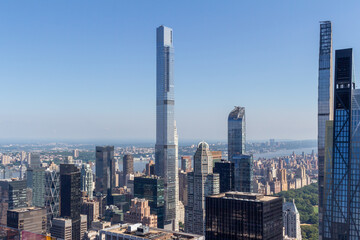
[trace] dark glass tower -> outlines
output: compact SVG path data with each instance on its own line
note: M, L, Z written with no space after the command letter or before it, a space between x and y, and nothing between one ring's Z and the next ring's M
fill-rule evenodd
M233 163L229 161L222 160L221 162L215 162L214 173L218 173L220 177L220 193L222 193L235 190L234 163Z
M327 240L334 239L343 239L350 240L360 239L359 222L360 224L360 193L359 189L360 183L360 133L359 129L360 123L360 94L359 90L355 88L353 73L353 53L352 49L342 49L335 52L335 77L333 135L332 150L331 167L326 168L326 174L324 189L325 193L322 237ZM325 158L325 163L329 160Z
M111 196L112 190L116 185L115 165L114 152L114 146L97 146L96 149L96 184L95 189L97 193L100 193L104 195Z
M324 191L325 157L325 129L326 121L333 119L333 98L332 65L332 25L330 21L325 21L320 23L320 34L319 57L318 84L318 163L319 171L318 175L319 195L319 233L321 237L322 224L323 208Z
M134 177L134 198L144 198L148 200L151 211L151 214L157 215L158 228L164 228L164 210L165 212L164 205L164 182L161 178L154 176L146 176L142 177Z
M81 201L80 180L81 174L79 169L73 164L61 164L60 167L60 216L66 218L70 218L72 221L72 240L80 240L81 220L80 214L81 206Z
M246 132L245 131L245 108L243 107L236 106L230 113L228 117L228 160L232 161L233 156L236 155L240 155L245 153Z
M211 196L206 198L206 240L235 240L239 239L254 240L262 239L263 240L283 240L283 222L282 201L282 197L265 196L260 194L235 192L228 192Z

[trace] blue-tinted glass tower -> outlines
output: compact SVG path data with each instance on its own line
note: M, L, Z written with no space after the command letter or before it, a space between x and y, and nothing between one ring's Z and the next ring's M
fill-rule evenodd
M332 164L330 168L326 168L326 176L324 188L325 195L322 238L326 240L335 239L342 239L351 240L360 239L360 138L360 134L359 130L360 120L360 94L359 90L355 90L355 86L353 74L353 54L352 49L345 49L341 50L337 50L335 54L334 115L333 125Z
M234 155L240 155L245 153L246 132L245 131L245 108L243 107L236 106L230 113L228 117L228 160L232 161Z
M157 37L156 41L157 49L157 68L156 75L157 79L156 90L156 134L155 157L155 170L156 174L164 179L164 183L165 193L164 191L165 205L164 228L176 230L177 228L176 214L178 197L177 186L177 176L178 172L177 159L176 155L177 151L177 145L175 139L174 99L174 86L173 69L174 59L173 36L173 29L163 26L157 27Z

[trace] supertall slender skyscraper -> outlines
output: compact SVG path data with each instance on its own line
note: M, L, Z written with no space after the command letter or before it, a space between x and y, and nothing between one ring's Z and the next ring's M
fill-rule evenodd
M234 155L240 155L245 153L246 132L245 131L245 108L243 107L236 106L230 113L228 117L228 160L232 161Z
M333 114L333 98L332 67L332 25L330 21L325 21L320 23L320 36L319 59L318 93L318 161L319 171L318 175L319 191L319 225L320 223L319 232L321 237L321 229L323 213L324 185L325 152L325 126L327 120L332 120Z
M164 179L165 191L165 207L164 228L178 230L178 222L176 221L177 203L178 199L177 186L178 163L176 155L177 151L177 146L175 140L174 98L174 87L173 68L174 58L173 37L173 33L172 29L164 26L157 27L157 37L156 41L157 45L157 79L156 94L157 98L156 105L156 134L155 157L155 168L156 174Z
M332 160L332 165L326 169L326 175L324 188L325 198L323 204L324 215L323 216L323 224L322 239L327 240L343 239L350 240L360 239L360 232L359 228L360 218L360 193L359 189L360 183L360 95L360 89L355 89L355 85L353 73L353 53L352 49L342 49L335 52L335 77L333 135L332 150L332 156L331 160L325 159L325 163ZM327 126L329 130L332 126Z

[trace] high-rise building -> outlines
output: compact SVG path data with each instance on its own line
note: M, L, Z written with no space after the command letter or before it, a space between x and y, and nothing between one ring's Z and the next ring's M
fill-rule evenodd
M115 187L115 182L116 178L115 173L114 146L97 146L96 149L96 184L95 189L97 193L101 193L105 195L111 196L112 189Z
M29 159L31 159L29 167L33 169L40 168L41 166L40 153L36 152L32 152L34 153L31 153L31 158Z
M262 239L263 240L283 240L283 234L282 203L282 198L253 193L231 192L206 197L206 240L235 240L239 239L254 240Z
M81 235L81 218L80 214L81 206L80 178L81 174L79 169L73 164L61 164L60 167L60 216L63 218L67 218L71 219L72 223L72 240L80 240Z
M38 207L44 207L45 205L45 180L46 182L45 175L45 169L43 168L38 167L34 168L28 168L27 171L27 178L26 176L27 183L27 187L31 189L32 189L32 205Z
M54 217L53 222L50 232L52 237L54 237L58 239L68 240L72 240L72 220L68 218L55 218Z
M185 207L187 205L188 197L188 177L187 175L188 173L181 170L178 175L179 175L179 202L181 201Z
M47 169L45 172L45 207L47 210L47 227L48 231L51 228L53 219L59 217L60 213L59 205L60 199L60 173L56 170Z
M17 208L12 210L8 210L7 215L7 226L13 228L17 229L21 231L26 231L37 234L46 234L47 220L46 208L30 207L25 207L23 208Z
M325 149L325 125L327 120L333 120L333 102L332 61L332 25L330 21L326 21L320 23L320 35L319 58L318 88L318 175L319 197L319 233L321 238L322 232L322 227L324 192L324 183Z
M91 223L94 221L98 220L99 216L99 202L94 200L83 199L83 200L81 204L81 214L83 214L87 216L87 227L90 228L91 228Z
M232 159L233 164L234 162L235 174L235 189L236 191L247 192L252 192L252 188L253 184L252 185L253 173L253 157L254 156L250 155L240 154L242 155L234 155Z
M131 200L131 203L130 210L125 213L124 216L124 222L127 223L141 223L144 225L151 227L157 227L157 216L154 214L150 214L150 208L148 200L144 199L135 198Z
M176 220L176 215L178 203L176 190L177 190L178 159L176 159L176 155L175 130L174 107L174 86L173 69L174 58L173 37L173 33L172 29L161 25L157 30L156 49L157 47L157 63L156 106L156 134L155 157L155 168L156 174L164 179L165 193L165 206L164 227L168 229L178 230L178 223Z
M360 233L358 230L360 219L360 192L357 187L360 185L360 159L359 155L360 137L360 89L355 89L353 61L353 53L352 49L343 49L335 51L335 78L334 105L332 155L332 159L325 159L326 166L329 166L327 160L332 161L330 168L326 167L324 190L324 196L326 197L323 202L323 224L322 239L326 240L335 239L360 239Z
M2 179L4 180L0 180L0 225L7 225L7 211L10 210L18 208L27 207L26 181L27 180L18 180Z
M215 194L218 194L220 190L219 181L219 174L213 172L213 160L212 155L210 151L209 146L206 142L199 142L197 150L194 156L194 172L188 173L188 204L185 209L185 231L189 233L204 235L205 229L205 197Z
M79 150L78 149L74 149L73 152L73 156L74 158L78 158L79 156Z
M164 216L165 212L164 201L164 181L160 177L154 176L148 176L144 177L134 177L134 198L143 198L149 201L149 205L151 210L151 213L157 215L157 225L160 229L164 227Z
M81 170L81 191L86 192L87 195L90 200L94 199L93 198L93 173L91 168L89 164L83 164Z
M185 172L191 172L192 170L192 157L190 156L182 156L181 159L181 169Z
M134 165L133 167L134 161L133 156L130 154L125 154L123 158L123 173L124 181L125 183L126 176L129 174L133 174L134 172Z
M293 239L300 240L302 239L300 224L300 215L295 204L294 200L291 202L287 202L283 203L283 220L285 236L286 236Z
M245 108L243 107L236 106L230 113L228 117L228 160L232 161L234 155L240 155L245 153L246 132L245 131Z
M219 161L221 162L215 162L214 173L218 173L220 178L220 193L222 193L235 190L235 174L234 163L229 161L223 160Z

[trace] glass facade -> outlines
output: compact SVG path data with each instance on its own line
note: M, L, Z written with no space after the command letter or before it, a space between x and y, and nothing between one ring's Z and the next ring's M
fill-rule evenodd
M332 25L330 21L326 21L320 23L320 35L319 56L319 60L318 93L318 161L319 173L318 177L319 191L319 216L320 230L319 232L321 236L321 230L323 211L324 187L325 161L325 125L327 120L331 120L333 116L333 95L332 72Z
M215 162L214 173L218 173L220 178L220 192L222 193L235 190L235 176L234 163L227 161L223 160L219 162Z
M81 170L81 191L86 192L87 195L90 200L94 199L93 198L93 173L89 164L83 164Z
M232 161L234 163L235 173L235 189L236 191L245 192L252 192L253 167L253 156L251 155L247 155L241 154L243 155L234 155Z
M96 184L95 188L97 193L100 193L104 195L111 196L112 190L115 186L116 181L115 170L114 147L115 146L97 146L96 149Z
M260 194L251 194L251 195L235 192L228 192L206 198L206 232L205 236L206 240L235 240L240 239L253 240L283 240L283 223L282 198L276 197L264 196Z
M228 160L232 161L233 156L235 155L239 155L245 153L246 132L245 131L245 108L243 107L235 107L230 113L228 117Z
M360 122L360 94L359 90L355 90L355 85L353 75L353 56L352 49L336 50L335 73L335 89L334 108L333 137L332 158L329 160L332 164L331 168L326 168L325 194L326 198L324 202L323 229L322 235L323 239L344 239L351 240L360 239L360 231L358 230L360 222L360 193L359 189L360 183L360 134L359 130Z
M53 219L59 217L59 209L60 187L60 173L56 171L49 170L49 169L45 171L45 206L47 210L48 231L51 228Z
M178 160L176 156L177 149L175 138L174 99L174 88L173 67L174 61L173 34L172 29L164 26L157 27L157 68L156 75L157 79L156 90L156 134L155 157L155 170L156 174L164 179L165 191L165 213L164 220L165 228L174 230L178 229L176 218L178 196L177 189Z
M158 228L163 228L164 226L164 182L161 178L154 176L150 177L134 177L134 198L144 198L149 201L149 203L151 214L157 214L157 220Z

